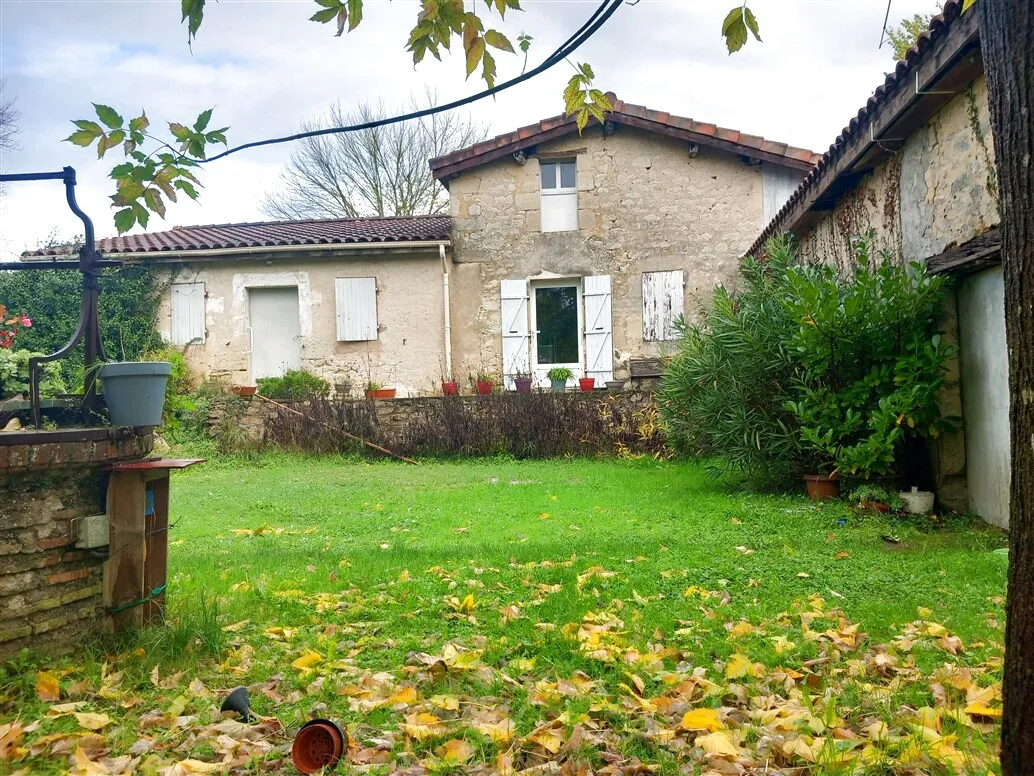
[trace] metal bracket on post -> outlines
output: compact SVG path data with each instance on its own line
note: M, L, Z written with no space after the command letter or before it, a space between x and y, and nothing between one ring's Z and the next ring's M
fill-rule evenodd
M40 401L40 382L41 364L65 357L80 341L85 340L85 354L84 405L87 411L96 411L98 400L94 386L96 379L92 367L96 364L107 360L100 334L98 309L99 289L99 278L102 267L119 263L103 261L96 248L93 222L79 206L75 197L76 173L73 167L65 167L59 172L7 174L0 176L0 182L11 182L53 180L61 180L65 185L67 205L84 224L84 243L79 252L78 268L83 274L83 287L79 320L75 331L68 342L57 352L29 359L30 402L33 423L36 429L40 429L42 424ZM33 265L15 268L17 269L34 269ZM38 268L49 268L44 264Z

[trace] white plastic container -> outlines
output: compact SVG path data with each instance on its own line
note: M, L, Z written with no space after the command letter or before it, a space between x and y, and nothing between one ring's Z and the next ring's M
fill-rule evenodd
M916 514L930 514L933 510L935 494L929 491L920 491L917 487L913 486L910 491L904 491L899 493L900 498L905 502L906 509L909 513Z

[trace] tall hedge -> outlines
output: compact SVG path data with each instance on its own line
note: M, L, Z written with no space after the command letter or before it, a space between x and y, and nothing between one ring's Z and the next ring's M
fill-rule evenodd
M80 314L82 274L75 270L15 270L0 272L0 300L11 312L27 314L32 320L32 326L19 332L16 346L20 349L50 353L62 347L74 333ZM104 269L100 281L100 317L102 337L108 356L114 360L133 360L149 349L160 347L162 343L156 328L156 318L163 289L153 269L138 265L128 267ZM81 343L69 357L61 362L62 374L72 387L83 369L83 349Z

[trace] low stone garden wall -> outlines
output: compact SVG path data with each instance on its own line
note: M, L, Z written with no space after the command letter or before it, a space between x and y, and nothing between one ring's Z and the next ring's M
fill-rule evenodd
M228 397L212 401L209 418L209 434L217 439L235 438L250 445L268 444L315 451L363 451L343 431L405 455L485 455L505 453L528 457L574 454L623 453L667 453L653 392L635 390L620 392L497 394L486 396L434 396L381 400L318 400L287 405L303 417L258 398Z
M9 659L24 647L60 652L82 644L83 638L99 631L103 614L102 568L107 554L75 549L75 520L103 512L106 477L101 468L113 461L139 459L152 451L152 436L123 429L89 429L78 433L69 431L0 434L0 660Z

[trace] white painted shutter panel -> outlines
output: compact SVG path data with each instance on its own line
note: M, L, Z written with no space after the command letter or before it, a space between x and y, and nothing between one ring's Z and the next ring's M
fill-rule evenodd
M376 288L376 278L362 278L337 278L335 282L337 321L337 341L377 341L378 334Z
M205 285L202 281L192 283L174 283L171 287L171 315L170 342L177 345L198 344L205 342Z
M585 335L586 376L596 378L596 387L603 387L606 381L613 380L613 350L611 277L607 275L585 277L583 290Z
M643 341L662 341L678 339L680 335L674 325L676 320L684 311L684 274L682 270L651 272L643 274Z
M505 389L513 389L513 375L518 372L530 374L528 296L528 282L524 280L501 280L501 323L503 372Z

